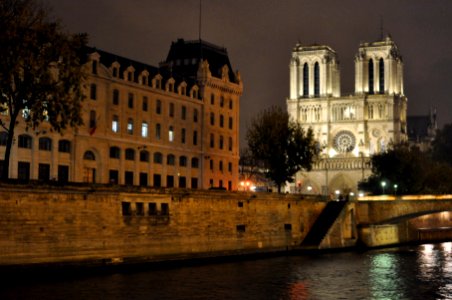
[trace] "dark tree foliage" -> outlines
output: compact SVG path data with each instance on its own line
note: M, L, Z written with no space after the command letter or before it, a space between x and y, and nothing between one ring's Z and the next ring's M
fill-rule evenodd
M36 0L1 0L0 5L0 109L2 113L0 124L8 134L3 169L2 178L8 178L11 147L14 137L14 129L21 122L25 122L27 128L35 128L45 121L49 123L52 129L58 132L64 131L68 126L75 127L82 124L81 114L82 90L82 85L84 74L82 67L86 56L83 50L86 45L87 35L70 35L64 32L58 22L52 21L42 4ZM22 111L24 118L20 117Z
M309 170L312 168L312 164L318 153L318 148L311 129L306 132L296 123L290 120L288 113L275 106L260 113L257 117L253 119L248 129L246 137L250 151L257 160L262 161L266 169L266 176L275 182L278 187L278 192L281 192L281 186L286 182L293 182L293 175L302 169Z
M446 124L443 128L437 131L434 141L433 141L431 150L433 159L440 162L444 162L452 166L452 124Z
M385 194L413 194L448 193L452 192L452 184L449 179L452 178L452 167L443 163L433 161L427 153L422 152L416 147L409 147L405 145L400 145L386 152L374 155L372 158L372 175L366 180L359 184L360 189L376 194L380 194L384 191L380 183L386 181ZM393 187L397 184L397 188Z

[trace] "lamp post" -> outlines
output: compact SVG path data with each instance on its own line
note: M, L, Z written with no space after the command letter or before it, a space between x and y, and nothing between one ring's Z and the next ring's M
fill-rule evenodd
M397 195L397 191L398 185L396 184L394 184L393 188L394 186L394 194Z
M386 182L384 181L381 182L382 190L382 194L384 195L385 194L385 190Z

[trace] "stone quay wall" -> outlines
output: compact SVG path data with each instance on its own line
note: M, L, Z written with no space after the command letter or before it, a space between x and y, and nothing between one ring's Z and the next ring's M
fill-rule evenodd
M327 203L317 199L305 199L299 195L280 195L269 193L237 193L221 191L175 190L108 187L68 187L1 185L0 190L0 266L78 263L93 263L110 264L132 262L149 262L179 259L255 253L295 249L301 242L324 207Z

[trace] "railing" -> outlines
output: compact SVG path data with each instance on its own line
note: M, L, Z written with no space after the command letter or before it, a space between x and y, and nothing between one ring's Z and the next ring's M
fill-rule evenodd
M371 157L343 157L341 158L323 158L321 159L313 165L313 170L356 170L371 169Z

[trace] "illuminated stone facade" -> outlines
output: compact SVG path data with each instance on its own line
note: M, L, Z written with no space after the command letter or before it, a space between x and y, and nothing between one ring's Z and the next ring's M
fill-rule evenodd
M370 155L384 151L390 146L407 140L406 121L407 101L403 88L403 65L402 58L396 45L389 36L380 41L369 43L362 43L355 58L355 91L352 95L342 96L340 90L339 62L336 52L328 46L302 46L298 44L293 50L290 65L290 96L287 100L287 108L291 118L301 124L303 128L312 128L321 149L321 159L311 172L300 172L296 177L296 182L289 187L292 192L331 194L337 193L346 194L357 191L357 182L370 175Z
M83 104L83 115L84 125L73 131L67 131L63 135L52 133L47 123L37 130L26 129L23 122L19 123L16 132L16 140L13 146L10 169L10 178L104 183L161 187L180 187L206 189L214 186L236 191L238 182L239 138L239 103L243 87L239 72L233 72L226 50L203 41L185 41L181 39L172 43L167 59L157 67L141 63L103 51L95 49L89 49L89 61L86 66L88 74L86 85L86 98ZM0 147L0 155L4 154L4 147Z

